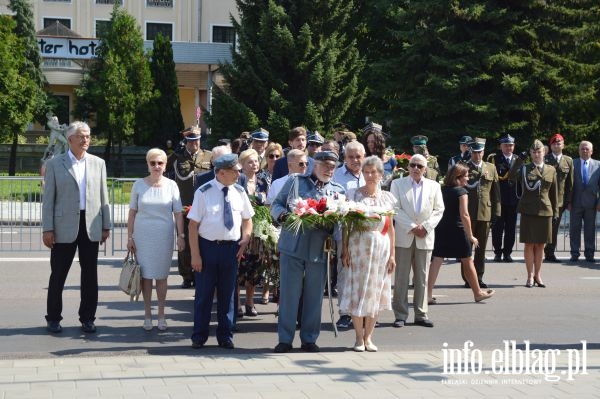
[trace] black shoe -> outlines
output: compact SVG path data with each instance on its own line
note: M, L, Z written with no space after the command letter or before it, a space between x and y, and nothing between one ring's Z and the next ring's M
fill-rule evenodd
M379 328L380 327L380 323L377 321L376 320L374 327L375 328Z
M559 261L554 254L548 254L550 255L546 255L544 259L544 262L551 263L558 263Z
M482 281L477 282L479 283L480 288L488 288L488 285Z
M398 328L404 327L405 323L405 320L397 319L392 323L392 325L393 327Z
M465 282L464 287L465 288L471 288L469 283L467 282Z
M505 255L503 259L503 262L508 263L512 263L514 262L511 256L509 255Z
M570 261L573 262L577 262L579 258L579 256L573 255L570 257Z
M196 341L192 341L192 348L195 349L200 349L204 347L205 343L206 342Z
M47 321L47 331L51 333L60 333L62 330L62 328L59 321Z
M258 314L254 306L251 306L245 305L245 315L251 317L256 317Z
M596 259L595 261L595 258L591 257L586 257L586 261L591 263L595 263Z
M424 319L420 320L416 320L415 319L414 324L417 325L425 327L434 327L434 323L431 320L427 319Z
M87 322L82 322L81 329L84 333L95 333L96 331L96 327L93 321L85 321Z
M332 298L337 298L338 296L338 290L336 288L332 288L331 293Z
M525 287L530 288L534 287L533 286L533 283L530 281L528 279L525 285Z
M321 352L319 346L314 343L304 343L301 345L301 349L306 352L313 353Z
M347 315L342 315L338 321L336 323L337 328L342 329L347 329L351 327L352 325L352 320L351 316Z
M187 289L195 287L194 286L194 282L191 280L184 280L182 284L181 283L181 288L183 289Z
M534 276L534 285L539 287L542 288L546 288L546 285L542 282L536 278Z
M280 342L274 349L274 352L277 353L286 353L290 352L293 348L293 347L291 344L285 343Z
M502 260L502 256L500 254L496 254L498 255L495 255L494 260L494 262L501 262Z
M227 340L219 343L219 347L226 349L233 349L235 348L233 343L231 340Z

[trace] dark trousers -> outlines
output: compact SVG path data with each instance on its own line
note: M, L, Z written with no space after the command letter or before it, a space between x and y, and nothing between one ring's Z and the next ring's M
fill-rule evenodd
M191 254L188 241L189 233L188 226L189 228L189 219L186 217L184 217L184 233L186 237L185 241L186 241L185 249L182 251L178 251L178 272L182 277L184 281L193 281L195 277L194 276L194 272L191 266Z
M191 341L203 343L208 340L214 292L216 287L217 297L217 315L218 325L216 333L217 341L221 343L233 339L234 314L237 310L233 300L236 286L238 265L236 255L239 247L236 241L226 244L218 244L200 237L199 245L202 262L202 272L195 272L194 326Z
M516 223L517 217L516 206L507 205L501 204L501 216L493 225L491 229L492 231L492 244L495 255L502 255L507 256L511 255L514 246L515 240Z
M578 257L580 256L582 223L583 221L584 249L584 256L588 259L594 258L596 247L595 248L596 225L596 216L597 212L595 207L587 208L572 206L570 212L570 252L572 256Z
M47 321L62 321L62 294L67 276L73 261L76 251L78 251L81 270L80 287L81 293L80 297L79 318L80 322L94 321L98 299L98 290L97 267L99 243L90 241L86 229L85 212L81 210L78 235L75 241L71 243L55 243L51 251L50 263L51 267L51 274L49 280L47 300L47 315L45 316Z
M553 256L555 253L556 246L559 227L562 219L563 214L566 208L562 206L559 210L559 214L558 219L553 219L552 232L552 243L546 244L544 249L545 257Z
M477 221L471 220L471 226L474 237L478 239L479 245L474 252L474 263L478 279L478 281L482 281L483 276L485 271L485 254L490 228L490 221ZM465 277L463 268L461 266L461 275L464 281L467 282Z

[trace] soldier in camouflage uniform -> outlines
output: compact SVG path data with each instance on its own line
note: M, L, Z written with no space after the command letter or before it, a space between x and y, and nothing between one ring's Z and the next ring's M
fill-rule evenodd
M423 135L419 135L411 137L411 143L413 146L413 152L416 154L420 154L424 156L427 160L427 168L424 177L428 178L435 181L438 181L438 178L443 178L443 174L442 176L437 158L437 157L429 154L427 146L428 138Z
M197 174L201 172L205 172L211 170L211 152L200 149L200 140L201 132L200 128L194 126L183 130L183 134L185 142L185 149L178 153L174 153L169 159L168 166L174 171L175 179L179 189L183 207L191 206L194 196L194 181ZM186 237L186 245L184 251L178 252L178 270L183 279L182 288L190 288L194 286L194 275L191 265L191 260L190 247L187 241L189 219L184 218L185 226L184 230Z

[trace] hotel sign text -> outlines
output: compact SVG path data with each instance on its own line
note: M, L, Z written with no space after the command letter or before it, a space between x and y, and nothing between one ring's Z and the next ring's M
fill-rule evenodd
M95 57L97 48L100 44L100 40L94 39L84 39L61 37L44 37L38 36L38 44L40 51L42 57L47 58L80 59L90 59Z

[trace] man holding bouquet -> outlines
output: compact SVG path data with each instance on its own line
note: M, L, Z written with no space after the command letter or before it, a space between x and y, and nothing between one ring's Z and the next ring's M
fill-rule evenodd
M278 245L280 253L280 291L278 331L279 342L275 349L275 353L286 353L292 350L292 343L294 339L299 302L301 295L303 308L300 333L301 349L307 352L319 352L319 347L315 344L320 332L323 293L326 280L327 262L324 246L325 241L332 233L331 229L303 224L297 231L284 223L292 211L294 201L300 199L313 199L318 201L324 198L338 199L346 192L342 186L331 181L338 162L338 156L333 152L325 151L315 154L315 165L311 175L297 175L289 178L272 204L271 213L273 219L283 224Z

